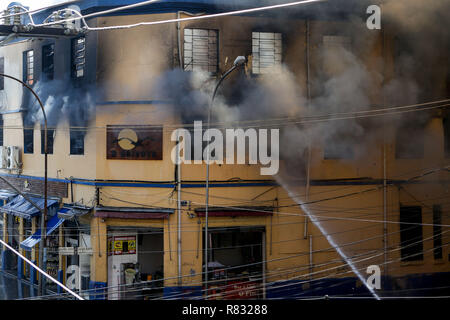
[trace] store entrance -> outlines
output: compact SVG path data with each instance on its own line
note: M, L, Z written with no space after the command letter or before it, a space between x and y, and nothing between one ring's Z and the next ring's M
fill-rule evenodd
M209 286L208 294L210 299L256 299L263 298L263 286L265 278L264 258L265 244L265 231L264 227L230 227L226 228L208 228L209 237L208 280Z
M142 300L162 297L163 291L163 263L164 259L163 252L164 248L163 239L163 228L148 228L122 227L108 229L108 299L113 300Z

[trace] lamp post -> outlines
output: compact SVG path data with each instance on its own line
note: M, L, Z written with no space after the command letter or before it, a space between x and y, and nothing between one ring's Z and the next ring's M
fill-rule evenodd
M205 236L204 240L205 246L204 256L205 266L205 294L206 300L208 297L208 217L209 195L209 169L210 153L208 149L206 160L206 187L205 213ZM236 69L244 65L247 59L243 56L238 56L235 60L232 67L227 71L223 74L217 83L213 92L211 102L208 109L207 128L207 141L210 141L209 132L211 116L211 113L213 106L215 96L220 85L226 77Z
M46 238L46 231L47 209L47 160L48 156L47 139L47 119L44 107L39 97L31 87L27 83L12 76L0 73L0 76L8 78L20 83L30 91L34 96L38 102L43 114L44 120L44 152L45 156L44 161L44 206L43 215L41 218L41 243L39 247L39 265L42 269L43 265L43 260L44 250ZM44 282L41 275L39 278L39 287L38 294L40 297L43 293ZM29 201L25 196L24 198ZM34 206L34 203L30 201ZM40 209L41 213L43 211Z

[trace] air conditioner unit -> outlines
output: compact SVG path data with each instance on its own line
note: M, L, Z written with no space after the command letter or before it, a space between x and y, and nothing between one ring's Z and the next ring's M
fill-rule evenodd
M5 169L7 166L7 147L3 146L0 146L0 168Z
M20 167L20 151L18 146L7 146L7 169L19 169Z

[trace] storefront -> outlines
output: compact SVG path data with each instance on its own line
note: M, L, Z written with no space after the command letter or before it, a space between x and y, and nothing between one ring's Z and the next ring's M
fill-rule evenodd
M136 300L157 298L163 296L164 260L164 220L168 219L170 215L174 213L174 209L162 208L120 207L96 207L94 216L102 219L107 225L107 249L108 253L107 262L107 294L109 300L118 300L131 299Z
M208 281L208 294L210 299L259 299L263 298L264 293L262 289L265 278L264 260L265 242L265 227L225 227L223 228L210 228L208 231L209 236Z

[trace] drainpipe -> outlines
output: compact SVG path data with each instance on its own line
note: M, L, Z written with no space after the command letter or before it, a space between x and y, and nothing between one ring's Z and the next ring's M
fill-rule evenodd
M181 256L182 252L181 243L181 163L179 155L179 143L177 143L176 151L179 158L178 159L178 164L175 165L176 174L177 188L177 203L178 235L177 233L178 238L177 240L178 246L178 285L181 286L182 282L182 265ZM179 136L177 136L177 141L179 141Z
M306 23L306 55L305 53L306 59L306 79L307 97L307 101L308 109L310 106L309 104L310 100L310 74L309 51L309 39L310 35L309 28L309 21L307 18ZM307 202L309 200L310 178L310 174L311 152L311 142L312 141L308 140L307 163L307 169L306 193L305 197ZM309 217L305 216L304 231L304 239L307 239L308 227L308 218Z

